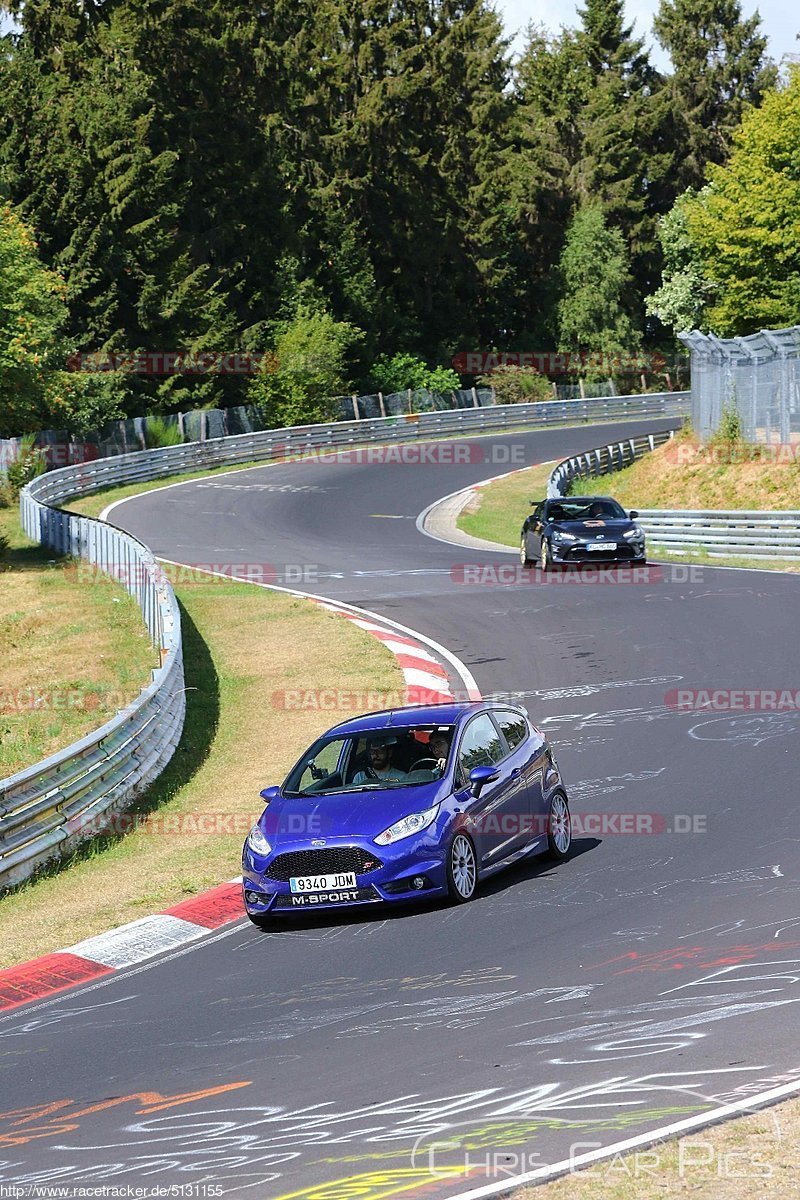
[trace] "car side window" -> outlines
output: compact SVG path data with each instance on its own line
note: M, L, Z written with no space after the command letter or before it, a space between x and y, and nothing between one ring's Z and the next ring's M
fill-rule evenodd
M512 751L524 741L529 733L527 723L524 716L511 710L494 711L494 716L505 737L509 747Z
M303 792L314 787L315 785L336 775L343 747L342 739L334 739L323 746L316 754L314 758L306 763L297 786L299 791Z
M483 713L471 719L462 737L458 752L458 764L457 777L459 786L465 786L469 779L469 773L474 767L486 765L490 766L500 762L504 756L505 752L496 727L487 713Z
M532 522L535 523L541 520L543 512L544 506L543 502L540 502L535 508L532 514Z

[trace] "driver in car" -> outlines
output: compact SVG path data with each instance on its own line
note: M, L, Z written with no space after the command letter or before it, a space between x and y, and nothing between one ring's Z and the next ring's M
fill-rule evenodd
M446 734L440 732L436 732L429 738L429 746L432 756L437 759L437 767L440 773L443 774L446 766L446 762L449 752L449 740Z
M369 763L365 769L357 772L352 781L356 785L379 781L399 781L407 777L405 772L391 765L391 759L394 743L380 739L371 739L368 744L367 750Z

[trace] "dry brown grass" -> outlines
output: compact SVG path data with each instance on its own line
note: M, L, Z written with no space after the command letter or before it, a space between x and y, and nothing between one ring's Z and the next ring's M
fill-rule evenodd
M274 694L285 689L339 689L354 693L402 693L403 677L393 657L378 641L347 620L305 600L243 584L211 581L175 588L183 607L187 696L187 726L176 756L149 794L150 822L114 842L99 840L92 852L56 875L43 878L0 900L0 966L22 961L156 911L241 873L241 843L261 809L259 790L280 780L313 737L353 711L285 711ZM219 822L220 833L165 833L176 818L192 821L201 815Z
M623 470L598 480L587 479L576 483L575 492L609 491L626 508L738 509L767 510L800 508L800 458L794 459L793 452L776 463L766 457L747 462L751 453L758 454L757 448L716 446L703 447L698 439L688 434L683 434Z
M137 605L122 587L102 577L82 578L70 560L56 558L28 541L19 528L16 509L0 509L0 533L9 539L10 549L0 569L0 646L2 650L2 675L0 679L0 778L32 764L99 727L125 705L147 684L157 658Z
M661 1200L665 1197L690 1197L694 1200L751 1200L754 1196L780 1200L800 1194L800 1100L794 1099L772 1108L687 1135L680 1139L596 1163L586 1170L575 1172L549 1184L525 1188L514 1193L513 1200Z

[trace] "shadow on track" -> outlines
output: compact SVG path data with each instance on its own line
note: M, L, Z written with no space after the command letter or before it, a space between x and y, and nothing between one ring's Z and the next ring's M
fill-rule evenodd
M376 903L362 907L303 916L295 915L276 916L271 919L269 926L261 930L251 927L254 937L267 935L309 932L348 927L355 927L376 922L406 920L417 916L450 911L455 906L445 898L427 901L422 899L391 904ZM599 847L602 839L583 838L573 841L568 859L564 862L554 861L542 855L523 860L479 884L474 899L463 907L465 911L472 909L480 910L481 904L494 896L510 890L526 881L567 871L572 860Z

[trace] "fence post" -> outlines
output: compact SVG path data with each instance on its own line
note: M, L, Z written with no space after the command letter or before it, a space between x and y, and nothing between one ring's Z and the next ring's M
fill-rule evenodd
M354 418L356 421L360 420L360 416L358 404L358 397L355 393L351 396Z

